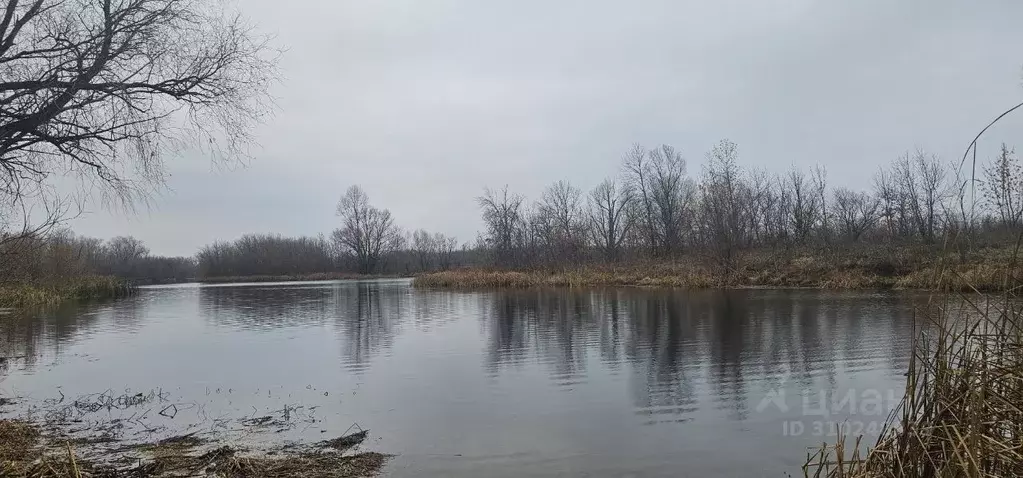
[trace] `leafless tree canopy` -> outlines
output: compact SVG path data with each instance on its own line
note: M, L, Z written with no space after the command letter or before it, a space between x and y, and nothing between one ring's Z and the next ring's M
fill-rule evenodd
M116 261L125 262L136 260L150 254L149 248L141 241L131 236L119 236L113 238L108 241L107 246L109 256Z
M590 192L588 207L588 224L593 243L597 247L608 262L613 262L619 260L626 240L632 228L633 219L628 210L633 199L627 188L622 187L612 179L605 179Z
M337 215L341 218L342 226L334 231L331 236L341 251L354 257L358 265L358 272L366 274L375 272L382 259L392 252L404 247L404 234L394 223L390 211L376 208L370 205L368 196L359 186L353 185L344 193L337 206Z
M547 252L546 262L567 261L571 262L580 259L587 242L581 190L564 179L549 186L543 193L540 201L534 207L530 218L531 232L537 242L545 246L541 249Z
M719 264L725 267L730 267L739 249L746 244L751 233L751 220L749 216L753 213L753 191L750 185L741 175L741 171L737 162L738 156L737 145L726 139L716 145L708 155L708 161L701 189L700 202L702 206L698 209L701 229L704 233L706 240Z
M833 212L837 227L841 235L852 241L857 241L875 224L878 219L877 213L880 203L877 198L871 196L865 192L858 192L845 188L834 189Z
M638 222L644 230L651 253L663 256L671 256L682 253L685 236L681 233L690 225L691 219L689 207L695 194L695 184L686 174L686 161L681 152L670 145L663 145L659 148L648 150L636 144L626 155L624 159L625 180L631 189L637 192L637 199L640 203L637 208L641 214Z
M241 158L252 139L252 126L269 112L268 88L277 75L276 58L263 37L257 36L239 15L224 11L219 2L198 0L7 0L0 17L0 193L11 201L42 192L51 176L70 175L99 186L118 199L132 200L162 179L165 160L180 147L199 147L221 158Z
M485 227L481 240L482 246L491 251L494 257L494 262L501 265L515 265L517 261L516 253L522 250L521 246L525 236L524 228L525 224L522 209L523 197L510 193L506 185L499 193L485 188L484 195L477 198L477 202L480 206Z
M933 155L920 151L903 154L876 173L872 190L862 191L830 186L826 170L819 166L774 174L741 166L738 145L723 139L708 152L699 179L690 177L681 151L665 144L652 150L636 144L624 155L621 175L599 183L582 202L580 190L567 181L553 182L532 206L506 186L498 192L488 190L478 199L485 227L477 248L491 258L491 264L504 267L563 268L588 260L614 262L626 259L668 260L683 255L708 258L727 271L747 252L760 247L792 251L798 248L825 249L860 242L909 242L934 243L944 234L954 235L958 244L968 242L984 231L1015 230L1023 226L1023 168L1009 146L986 167L982 201L974 201L966 194L967 180Z
M204 247L197 253L199 278L253 276L286 276L327 272L332 270L335 262L326 240L322 238L305 237L291 238L273 234L247 234L231 242L219 241Z
M105 241L94 238L78 236L65 229L55 229L47 233L23 236L17 241L0 244L0 284L15 282L28 282L40 284L59 283L65 282L74 277L88 275L113 275L139 283L183 282L196 278L196 266L194 258L153 256L143 242L133 237L118 237Z
M1013 228L1019 227L1023 213L1023 170L1014 150L1003 143L998 157L983 169L984 182L983 187L987 203L997 216L999 220Z
M420 272L436 270L448 270L454 262L454 255L457 250L457 239L440 233L431 233L423 229L418 229L412 235L412 240L409 250L413 255L417 267Z

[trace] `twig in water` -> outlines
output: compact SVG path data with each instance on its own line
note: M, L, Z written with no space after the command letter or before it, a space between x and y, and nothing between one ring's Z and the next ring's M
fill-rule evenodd
M166 407L159 412L159 415L169 418L173 419L178 412L178 410L175 404L171 404ZM171 413L167 413L170 409Z
M81 478L81 473L77 465L73 451L69 440L66 443L69 460L71 464L73 473L75 478Z

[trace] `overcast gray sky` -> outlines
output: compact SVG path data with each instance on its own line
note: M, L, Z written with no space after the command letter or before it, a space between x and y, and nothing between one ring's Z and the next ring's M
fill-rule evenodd
M390 209L401 226L455 234L461 242L472 239L481 224L474 198L485 188L505 185L534 198L550 182L565 178L586 190L619 170L621 155L635 142L650 146L669 143L685 151L691 174L698 174L706 151L722 137L739 144L741 163L778 171L820 163L828 168L831 184L866 189L875 170L907 149L924 148L948 160L959 156L978 129L1022 97L1023 1L886 0L549 1L315 0L240 0L240 9L287 50L281 64L285 79L275 90L280 112L257 132L260 144L247 168L218 171L203 157L172 158L168 186L149 209L130 216L97 209L71 223L76 232L99 237L130 234L145 240L157 254L190 255L205 243L253 231L312 236L335 228L335 201L349 184L361 184L375 205ZM1020 143L1022 116L995 127L979 153L992 157L998 142Z

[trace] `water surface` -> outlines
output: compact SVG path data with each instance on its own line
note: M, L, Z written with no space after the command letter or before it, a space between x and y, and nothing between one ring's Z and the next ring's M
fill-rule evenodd
M298 424L273 435L278 440L316 440L341 434L354 423L372 430L368 449L397 455L384 470L392 476L775 476L798 475L808 447L833 438L835 424L845 422L863 433L873 431L901 393L911 339L914 296L891 293L776 290L691 291L612 288L461 292L412 289L408 280L383 280L198 286L190 285L145 288L137 297L108 304L70 306L39 317L0 317L0 353L8 357L0 394L40 401L107 391L158 391L159 399L132 417L148 429L234 428L231 420L285 410ZM172 419L155 414L169 403L182 410Z

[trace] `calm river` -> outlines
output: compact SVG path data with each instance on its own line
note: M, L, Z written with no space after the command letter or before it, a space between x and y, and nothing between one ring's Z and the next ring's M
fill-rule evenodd
M235 419L268 415L283 416L288 424L272 434L279 440L313 440L341 435L354 423L371 430L365 449L396 454L383 471L390 476L799 476L808 446L834 440L835 426L844 422L855 431L870 434L900 396L911 342L913 304L922 298L917 294L791 290L684 291L612 288L469 292L415 290L406 280L147 287L135 298L108 304L68 307L40 317L0 317L0 355L8 356L0 384L0 395L24 397L21 403L52 404L106 391L108 395L140 393L154 399L131 410L107 410L152 433L206 428L231 431Z

